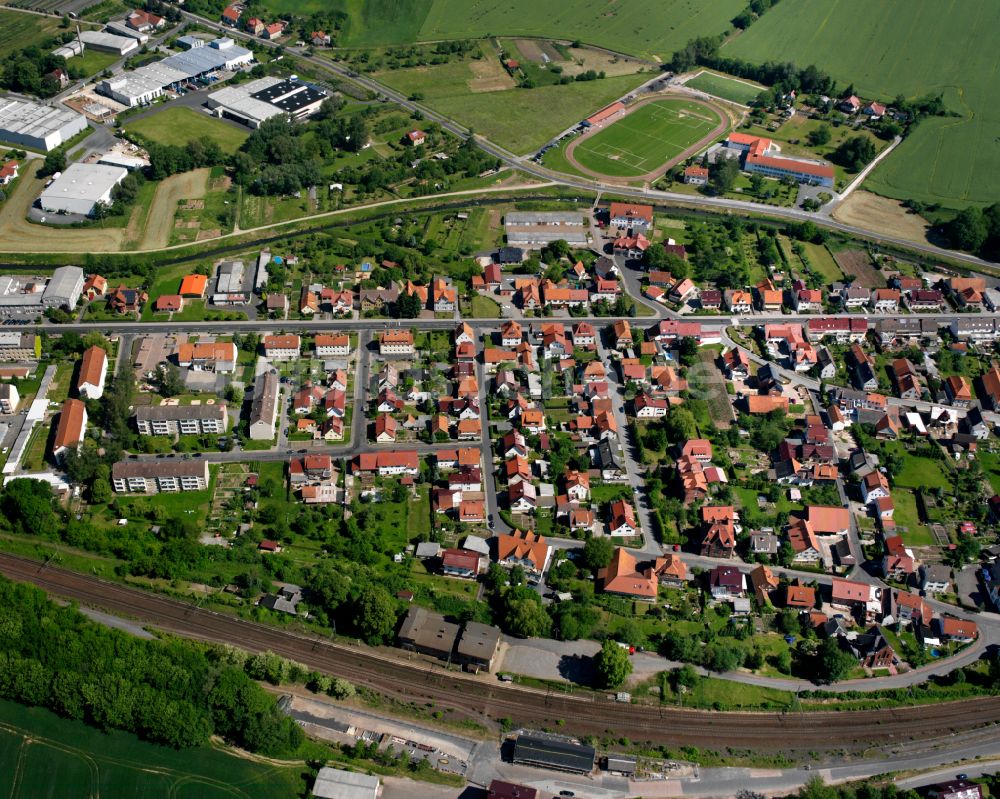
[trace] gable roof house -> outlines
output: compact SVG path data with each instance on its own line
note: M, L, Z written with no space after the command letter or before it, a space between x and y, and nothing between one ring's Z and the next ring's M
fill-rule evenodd
M636 558L623 548L617 547L608 566L598 572L598 580L604 593L614 594L652 602L656 600L658 591L658 580L652 567L639 568Z

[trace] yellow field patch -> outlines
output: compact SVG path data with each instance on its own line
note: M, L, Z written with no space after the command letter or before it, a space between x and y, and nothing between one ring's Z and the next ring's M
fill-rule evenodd
M901 238L920 243L926 243L929 225L923 217L909 211L899 202L870 192L858 190L853 192L833 213L833 217L839 221L871 231L890 231Z
M159 249L168 246L171 230L174 226L174 218L180 200L197 200L205 196L210 169L204 168L171 176L163 180L157 188L149 213L148 224L138 249L145 250Z
M469 61L469 67L473 76L467 83L470 91L476 93L502 91L514 88L516 84L495 56L490 55L481 59Z
M45 180L37 178L36 174L42 164L41 159L32 159L27 163L15 188L6 201L0 207L0 249L10 252L67 252L76 253L116 251L120 249L125 237L125 228L59 228L30 223L25 216L45 186Z

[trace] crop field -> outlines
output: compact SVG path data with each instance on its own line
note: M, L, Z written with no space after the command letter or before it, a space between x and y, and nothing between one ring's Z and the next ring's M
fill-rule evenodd
M433 0L419 30L419 40L468 38L486 35L525 36L576 39L629 54L666 59L693 37L721 33L744 5L742 0L633 0L628 3L590 3L583 0L509 0L501 4L490 0Z
M44 41L59 30L59 20L12 10L5 8L0 8L0 58L6 57L10 53L31 45L38 44Z
M0 795L14 799L87 799L98 796L140 796L149 798L198 797L205 799L241 799L251 797L265 799L302 795L301 768L265 765L243 760L216 750L207 748L179 751L146 743L129 734L118 732L103 733L80 722L64 720L47 711L3 701L0 705Z
M249 133L230 124L213 118L204 113L187 108L170 106L163 110L127 123L124 128L158 144L182 146L193 140L215 141L223 150L229 152L236 150L248 137Z
M899 94L910 97L942 93L948 109L959 116L927 118L867 179L865 187L892 198L907 198L954 207L995 201L1000 193L994 177L1000 173L1000 149L996 145L996 132L1000 127L1000 63L996 58L1000 5L993 3L943 4L934 0L887 0L874 4L860 0L804 0L776 5L755 24L725 47L722 53L760 63L775 57L775 53L800 65L816 64L845 85L853 82L858 95L890 100Z
M760 92L765 90L765 86L707 71L703 71L688 81L684 85L713 96L732 101L743 105L747 105L758 96Z
M617 177L638 177L655 171L712 132L723 121L718 113L704 104L689 100L665 99L643 105L602 130L579 141L571 153L582 167L599 174Z
M451 62L437 67L416 67L380 73L378 78L391 87L408 94L420 92L429 107L462 123L500 145L518 154L531 152L562 131L636 87L644 78L638 74L613 77L597 80L539 87L532 89L511 89L500 91L471 91L469 83L475 76L469 66L470 62Z

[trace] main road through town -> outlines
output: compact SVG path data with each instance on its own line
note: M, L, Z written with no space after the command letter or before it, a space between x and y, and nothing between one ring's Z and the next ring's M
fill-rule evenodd
M970 267L994 269L998 265L975 256L941 248L925 242L915 242L904 238L843 223L831 217L832 202L820 214L793 207L767 206L746 201L697 196L643 188L624 187L552 171L526 157L519 156L472 132L468 128L366 75L362 75L327 58L309 54L304 47L282 46L284 52L342 80L347 80L439 124L442 128L463 139L473 136L482 149L507 164L535 177L585 191L606 191L618 196L653 202L670 203L722 212L758 214L797 221L812 221L820 226L877 242L910 249L931 256L960 262ZM256 46L280 47L277 43L258 39L209 19L187 12L181 12L185 18L235 38L252 39ZM659 73L627 94L632 95L649 90L665 76ZM594 109L583 109L584 114Z
M511 718L518 724L536 728L565 726L580 735L625 735L637 742L647 741L673 746L685 745L717 749L734 748L805 753L838 750L864 750L870 746L925 741L996 724L1000 719L1000 696L989 696L958 702L854 712L746 713L699 711L643 704L623 705L600 693L581 695L535 689L500 682L490 675L466 675L418 659L409 659L383 650L345 644L312 635L269 627L126 586L5 553L0 555L0 572L11 579L35 585L54 595L132 619L181 636L235 646L255 652L272 651L306 666L375 689L395 699L446 711L449 718L474 720L493 728L496 719Z

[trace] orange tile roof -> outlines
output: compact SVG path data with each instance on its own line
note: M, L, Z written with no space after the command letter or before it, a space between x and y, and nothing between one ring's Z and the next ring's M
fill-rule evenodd
M96 386L101 383L101 378L107 362L107 356L105 350L98 346L92 346L86 350L83 356L79 377L77 384L78 388L86 383L92 385Z
M200 297L204 296L208 282L208 276L197 274L185 275L182 280L179 293L183 296L188 297Z

